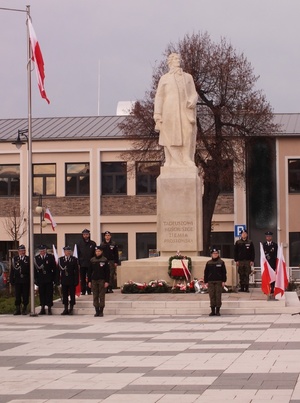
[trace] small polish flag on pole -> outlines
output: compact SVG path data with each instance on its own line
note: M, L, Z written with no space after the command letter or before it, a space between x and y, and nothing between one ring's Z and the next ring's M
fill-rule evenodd
M28 24L29 36L30 45L31 47L32 59L35 64L35 67L38 85L41 95L42 99L43 97L50 105L50 101L47 97L46 92L44 86L45 73L44 70L44 62L40 47L33 27L30 18L27 19Z
M57 225L53 218L49 209L50 208L46 208L44 215L44 218L50 221L51 223L51 225L54 232L55 228Z

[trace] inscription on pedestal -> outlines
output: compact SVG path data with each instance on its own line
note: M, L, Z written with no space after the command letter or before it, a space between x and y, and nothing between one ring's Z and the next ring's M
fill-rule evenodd
M178 249L182 246L186 247L187 246L195 243L195 222L191 220L167 220L162 222L162 242L164 246L172 246L171 250L172 249Z

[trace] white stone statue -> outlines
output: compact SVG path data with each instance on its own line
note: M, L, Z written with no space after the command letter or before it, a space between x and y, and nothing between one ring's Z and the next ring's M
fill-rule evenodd
M161 77L159 81L155 98L154 111L155 129L159 133L159 144L164 146L165 158L165 162L164 166L178 167L187 166L195 166L194 159L196 143L196 135L197 131L196 122L196 105L198 100L198 96L192 76L184 72L180 66L180 56L176 53L171 53L168 58L169 72Z

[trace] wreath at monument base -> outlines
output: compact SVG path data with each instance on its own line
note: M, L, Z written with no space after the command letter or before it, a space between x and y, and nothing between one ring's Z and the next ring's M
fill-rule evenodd
M184 280L188 281L191 276L192 266L192 261L190 257L184 256L180 254L176 254L178 255L172 256L169 258L169 262L168 271L169 277L175 280ZM176 267L172 264L173 260L181 260L182 262L182 267ZM187 261L187 266L186 263L186 262L183 261Z

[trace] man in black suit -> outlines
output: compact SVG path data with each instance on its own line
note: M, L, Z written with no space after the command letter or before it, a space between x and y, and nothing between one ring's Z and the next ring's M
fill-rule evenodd
M72 251L69 245L63 248L64 252L64 256L60 257L58 265L59 271L60 284L62 285L62 292L63 298L64 310L60 315L73 315L73 308L76 302L75 299L75 295L76 287L79 283L79 268L78 259L71 255ZM70 309L68 310L69 297L70 299Z
M15 303L16 309L13 315L27 315L27 306L29 302L30 280L30 267L29 256L26 255L26 249L24 245L20 245L18 248L18 255L12 258L12 267L10 273L10 284L14 285L15 291ZM21 310L21 303L23 304L22 311Z
M47 249L46 245L39 245L39 254L35 256L34 260L35 284L38 286L41 309L39 315L46 315L45 306L49 307L48 308L48 315L52 315L53 297L53 286L57 279L57 269L55 259L53 255L47 253Z
M275 272L276 269L276 262L277 258L278 244L274 242L273 241L273 233L270 231L266 231L265 234L266 239L264 243L263 242L263 247L266 258L269 263L271 267ZM275 293L274 292L275 282L271 282L271 295Z

